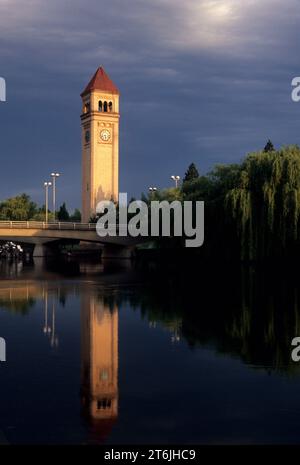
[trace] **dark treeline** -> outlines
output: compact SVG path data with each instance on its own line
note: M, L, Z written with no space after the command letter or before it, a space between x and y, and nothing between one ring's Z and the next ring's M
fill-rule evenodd
M85 287L86 283L77 281L75 286L65 287L58 282L59 291L55 292L61 305L65 306L79 288L91 295L95 294L107 310L113 311L130 308L141 314L144 319L153 325L162 327L186 341L190 349L194 350L198 347L206 347L222 355L241 359L244 363L270 372L299 373L300 366L291 359L291 340L300 333L300 288L297 269L268 266L263 268L243 266L233 267L218 267L199 264L179 263L177 269L170 270L155 263L146 262L145 266L137 265L131 281L130 272L122 274L124 281L119 281L118 289L106 284L116 283L116 275L113 271L109 278L109 273L101 271L99 275L101 286ZM27 299L12 292L9 299L6 293L0 297L0 307L6 310L26 315L34 306L43 294L38 294ZM69 273L75 274L76 262L71 265L68 261ZM63 274L63 265L56 265ZM80 265L78 261L78 275L80 275Z
M208 175L201 175L194 164L190 165L180 187L155 191L146 196L142 194L142 199L148 203L152 200L182 201L205 201L205 245L199 250L194 249L193 253L206 259L256 261L294 259L300 252L299 220L300 210L300 148L296 146L289 146L276 150L270 140L262 151L249 154L241 164L217 165ZM26 194L0 202L0 220L44 220L45 207L38 207ZM59 221L80 221L80 213L77 209L71 216L64 203L55 215ZM165 248L184 247L185 238L161 239L156 242L156 247ZM53 219L49 212L49 222Z
M9 198L0 202L0 220L9 221L45 221L45 206L39 206L25 193ZM81 221L81 212L76 208L72 214L70 214L64 202L56 213L56 218L60 221ZM49 209L48 214L49 221L53 221L53 213Z
M235 259L249 261L272 259L285 259L294 258L300 251L299 233L300 195L300 150L298 146L290 146L275 150L270 140L263 151L249 154L241 164L217 165L212 172L204 176L199 175L195 166L191 165L180 188L160 191L150 195L148 200L203 200L205 204L205 243L199 253L206 258L214 258Z
M300 331L300 288L296 273L272 267L261 269L250 267L217 268L198 265L193 268L181 268L169 273L157 266L146 273L147 285L133 291L129 288L113 294L99 295L111 309L120 308L128 302L130 306L140 312L147 321L164 327L172 333L177 332L183 340L187 341L191 349L206 346L221 354L239 358L245 363L270 372L277 371L292 374L299 371L298 365L291 360L291 341Z

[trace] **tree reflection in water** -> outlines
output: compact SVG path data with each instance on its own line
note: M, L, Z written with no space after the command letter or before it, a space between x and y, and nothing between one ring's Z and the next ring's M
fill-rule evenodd
M245 363L271 371L276 370L292 373L297 370L297 366L291 359L291 342L294 337L300 335L300 286L297 280L297 274L285 274L284 270L279 273L247 267L241 269L221 270L211 270L197 275L174 273L163 279L160 273L152 273L146 276L144 281L137 286L132 284L123 285L117 290L102 289L95 286L84 293L91 301L82 305L88 308L101 307L101 314L114 314L118 308L128 302L135 311L139 311L153 329L159 325L170 331L170 337L173 342L178 342L182 339L187 341L191 349L200 346L211 346L218 352L242 359ZM52 325L55 329L55 301L65 306L69 293L79 292L83 284L68 286L60 283L40 282L5 281L0 288L0 309L27 314L34 307L36 299L43 299L45 304L45 318L44 329L53 345L58 345L58 336L53 334ZM52 304L47 302L50 294Z

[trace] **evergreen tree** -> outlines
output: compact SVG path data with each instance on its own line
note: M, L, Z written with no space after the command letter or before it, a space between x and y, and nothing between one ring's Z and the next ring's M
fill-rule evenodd
M271 140L270 139L266 142L268 143L266 144L263 151L266 153L275 151L275 148Z
M68 210L67 210L65 202L60 206L60 208L57 214L57 217L59 221L68 221L70 220L70 216Z
M198 178L199 178L199 173L194 163L191 163L186 172L184 177L183 182L187 182L192 181Z

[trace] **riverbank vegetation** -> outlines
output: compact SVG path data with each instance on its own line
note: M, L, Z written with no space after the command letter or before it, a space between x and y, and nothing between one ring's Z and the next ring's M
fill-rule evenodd
M201 175L194 163L189 166L180 187L153 191L147 195L142 194L142 200L148 203L153 200L182 201L205 201L205 242L201 250L193 250L193 253L198 253L205 258L251 261L271 259L288 259L297 257L300 252L300 148L294 145L276 149L269 140L263 150L248 154L240 164L217 165L209 174ZM31 220L44 221L45 215L45 206L40 207L25 194L20 195L0 202L0 220L23 221ZM61 221L80 221L80 213L77 209L71 216L64 203L56 213L56 218ZM155 245L159 247L184 247L184 241L179 238L168 239L162 238ZM49 221L53 221L53 214L49 211Z
M45 206L39 206L25 193L12 197L0 202L0 221L45 221ZM81 215L79 210L76 208L72 215L68 211L65 203L64 202L56 213L56 218L60 221L72 221L74 222L81 221ZM53 221L54 215L49 209L48 214L48 221Z
M202 253L207 257L216 256L227 258L236 258L244 260L262 260L270 258L289 258L300 252L300 148L296 146L287 146L275 151L272 143L270 140L262 151L251 153L239 164L217 165L208 175L199 175L194 165L190 167L180 187L158 191L148 196L148 200L176 200L205 201L205 242Z

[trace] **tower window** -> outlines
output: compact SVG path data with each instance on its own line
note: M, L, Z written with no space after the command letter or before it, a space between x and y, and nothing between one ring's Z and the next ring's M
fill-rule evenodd
M85 114L90 112L90 103L88 102L86 103L85 104L83 109L83 113Z
M112 108L113 108L112 102L109 102L109 112L112 112Z
M110 408L111 408L111 399L104 398L97 401L97 409L100 410L104 410Z
M101 112L103 111L103 106L102 101L99 101L98 104L98 111Z
M107 112L108 110L108 105L106 101L104 103L104 112Z

